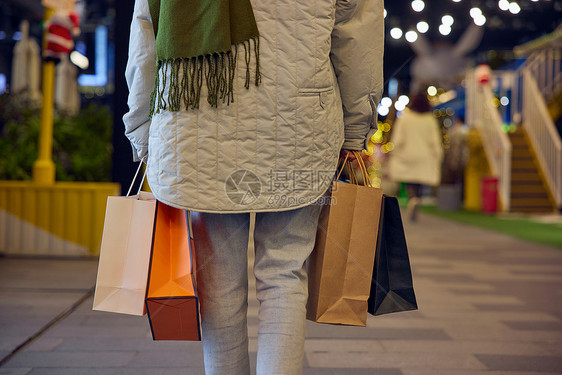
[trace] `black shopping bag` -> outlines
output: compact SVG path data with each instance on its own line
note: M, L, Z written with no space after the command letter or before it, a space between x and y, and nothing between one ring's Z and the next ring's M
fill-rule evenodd
M398 201L396 197L384 196L381 211L378 241L376 249L373 277L368 305L368 312L373 315L379 315L396 312L414 310L418 309L414 292L412 276L407 247Z

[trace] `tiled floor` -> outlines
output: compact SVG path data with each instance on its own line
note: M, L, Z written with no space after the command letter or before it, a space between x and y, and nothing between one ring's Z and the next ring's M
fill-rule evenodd
M447 375L484 374L497 375L562 374L562 251L521 241L485 230L469 227L423 215L419 222L406 225L419 311L368 318L368 328L327 326L308 322L304 375ZM52 326L40 337L0 368L0 375L107 375L111 374L136 375L203 375L201 344L196 342L152 342L146 317L136 317L91 311L92 299L88 298L67 316ZM94 284L97 265L96 260L32 259L0 258L0 358L8 354L20 344L78 301ZM249 312L250 349L255 361L258 303L252 294Z

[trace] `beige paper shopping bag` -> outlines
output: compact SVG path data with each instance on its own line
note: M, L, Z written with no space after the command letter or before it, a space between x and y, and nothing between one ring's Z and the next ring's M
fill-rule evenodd
M382 189L335 181L328 193L331 202L323 207L318 226L315 248L308 262L309 284L309 297L307 305L307 319L321 323L365 326L367 317L367 303L370 293L382 200ZM362 179L367 182L366 173Z
M156 201L153 194L139 191L137 195L108 197L100 254L93 308L95 310L137 315L145 315L145 299L150 258L152 237L156 210Z

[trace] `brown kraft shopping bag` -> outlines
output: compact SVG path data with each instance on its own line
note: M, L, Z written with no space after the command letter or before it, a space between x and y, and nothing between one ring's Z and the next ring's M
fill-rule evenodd
M158 202L157 207L150 267L146 297L146 305L151 329L154 340L185 340L196 341L200 340L199 307L195 281L194 264L195 257L193 245L188 227L188 221L187 212Z
M367 303L370 291L382 200L382 189L371 187L362 161L359 155L358 161L366 186L356 185L357 179L351 177L352 184L338 181L333 182L331 190L327 193L330 202L323 207L319 220L315 248L308 262L309 284L309 296L307 306L307 319L321 323L365 326L367 317Z

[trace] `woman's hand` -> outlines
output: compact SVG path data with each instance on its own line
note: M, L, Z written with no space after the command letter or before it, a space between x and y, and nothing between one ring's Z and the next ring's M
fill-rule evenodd
M355 160L356 158L353 152L353 151L345 149L341 149L340 154L340 160L342 160L346 158L346 156L348 156L348 160Z

